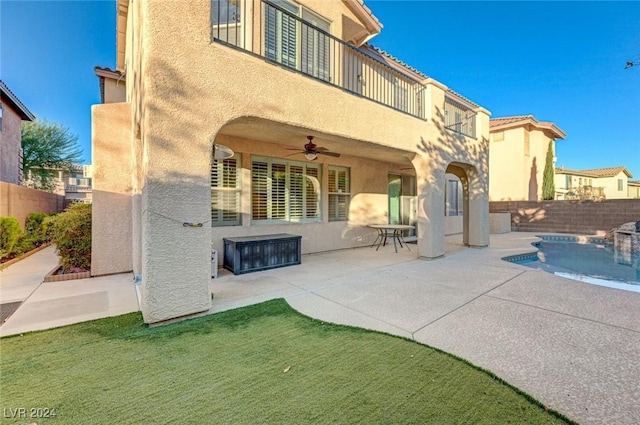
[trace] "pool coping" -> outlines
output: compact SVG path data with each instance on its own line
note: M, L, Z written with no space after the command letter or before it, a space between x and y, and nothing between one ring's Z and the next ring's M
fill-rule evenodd
M501 257L501 260L507 261L516 264L523 261L535 261L539 258L537 256L538 250L537 245L541 242L545 241L562 242L586 244L607 244L612 245L611 243L606 241L603 236L593 235L565 234L537 234L534 236L540 240L531 242L531 244L535 250L529 252Z

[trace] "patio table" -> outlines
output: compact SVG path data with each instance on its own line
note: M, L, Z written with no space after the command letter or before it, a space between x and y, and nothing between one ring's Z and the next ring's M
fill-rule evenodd
M367 226L368 227L377 230L377 238L371 246L372 248L377 242L376 252L381 246L385 246L388 238L392 238L394 244L395 252L398 253L396 241L403 247L403 242L409 251L411 251L401 233L406 230L412 230L416 226L396 224L372 224Z

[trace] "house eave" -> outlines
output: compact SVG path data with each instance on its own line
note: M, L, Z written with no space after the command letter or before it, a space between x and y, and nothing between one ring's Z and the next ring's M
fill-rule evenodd
M3 101L10 105L13 109L17 111L21 119L25 121L32 121L36 119L35 115L22 103L19 99L6 85L1 79L0 82L0 90Z

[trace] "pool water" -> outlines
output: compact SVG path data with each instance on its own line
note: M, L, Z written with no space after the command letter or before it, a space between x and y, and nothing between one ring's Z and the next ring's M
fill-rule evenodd
M640 292L640 254L621 253L615 252L611 245L602 243L579 243L575 241L563 241L549 240L541 236L542 241L534 244L539 249L537 256L533 255L524 258L520 258L513 262L529 267L543 270L564 277L585 282L638 292Z

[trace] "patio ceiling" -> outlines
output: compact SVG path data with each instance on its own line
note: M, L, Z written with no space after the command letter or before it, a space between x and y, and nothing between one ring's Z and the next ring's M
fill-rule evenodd
M263 142L272 143L294 148L301 148L307 142L306 138L309 134L314 136L314 143L331 151L345 155L398 164L407 167L411 166L410 160L415 153L372 143L324 133L308 129L290 126L280 123L254 118L242 118L226 125L219 134L251 140L259 140Z

